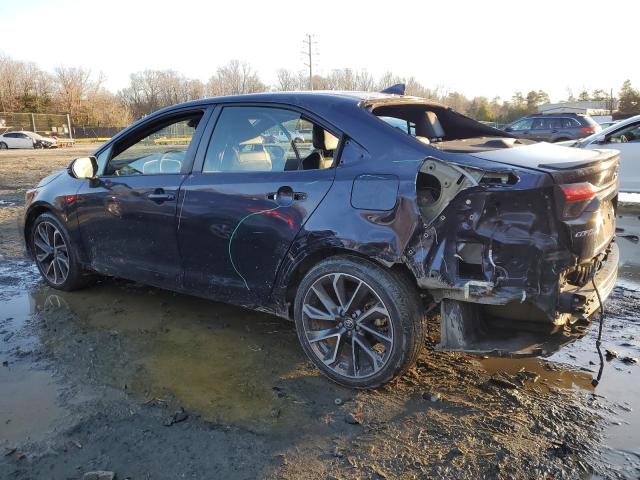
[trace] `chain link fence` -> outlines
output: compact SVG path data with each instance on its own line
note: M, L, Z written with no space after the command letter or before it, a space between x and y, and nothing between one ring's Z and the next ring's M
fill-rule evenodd
M7 131L17 131L21 130L34 132L46 136L54 136L64 138L72 138L71 122L68 115L64 114L21 113L0 112L0 133Z

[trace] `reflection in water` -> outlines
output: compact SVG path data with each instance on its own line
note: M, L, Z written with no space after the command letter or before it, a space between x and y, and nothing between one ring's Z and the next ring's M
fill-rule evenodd
M548 390L549 387L556 387L568 389L577 388L588 391L595 390L591 383L592 377L589 373L577 370L560 367L540 359L536 358L521 358L517 359L505 358L484 358L478 361L489 374L504 372L510 375L515 375L523 371L537 374L539 377L534 381L527 382L528 387L534 389Z

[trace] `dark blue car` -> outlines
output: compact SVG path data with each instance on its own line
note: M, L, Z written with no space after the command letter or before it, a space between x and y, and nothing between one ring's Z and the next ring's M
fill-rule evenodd
M54 173L29 192L22 228L28 253L33 257L45 281L56 289L73 290L86 285L97 275L114 276L247 307L295 320L300 341L309 358L334 381L351 387L370 388L390 380L411 366L425 342L425 312L441 304L440 348L507 355L543 355L583 334L589 318L611 291L617 275L618 252L614 242L618 159L615 151L574 149L520 140L424 99L392 94L309 92L305 93L271 93L207 99L169 107L134 123L88 157L74 160L66 171ZM310 138L299 138L299 131L311 132Z

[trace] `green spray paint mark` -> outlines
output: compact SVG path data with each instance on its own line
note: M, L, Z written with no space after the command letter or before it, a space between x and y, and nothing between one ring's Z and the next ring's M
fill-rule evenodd
M228 253L231 264L234 270L237 274L242 280L247 290L251 290L250 289L247 282L236 266L233 260L231 252L231 247L232 241L238 229L243 222L248 219L254 216L274 211L282 207L278 206L273 208L250 213L241 219L233 230L229 239L228 248Z

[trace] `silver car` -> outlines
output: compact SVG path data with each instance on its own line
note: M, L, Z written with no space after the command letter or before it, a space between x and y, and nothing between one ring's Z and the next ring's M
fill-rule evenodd
M619 191L640 193L640 114L612 125L601 131L579 140L573 140L559 143L563 145L579 148L598 149L608 148L618 150L620 154L620 184Z

